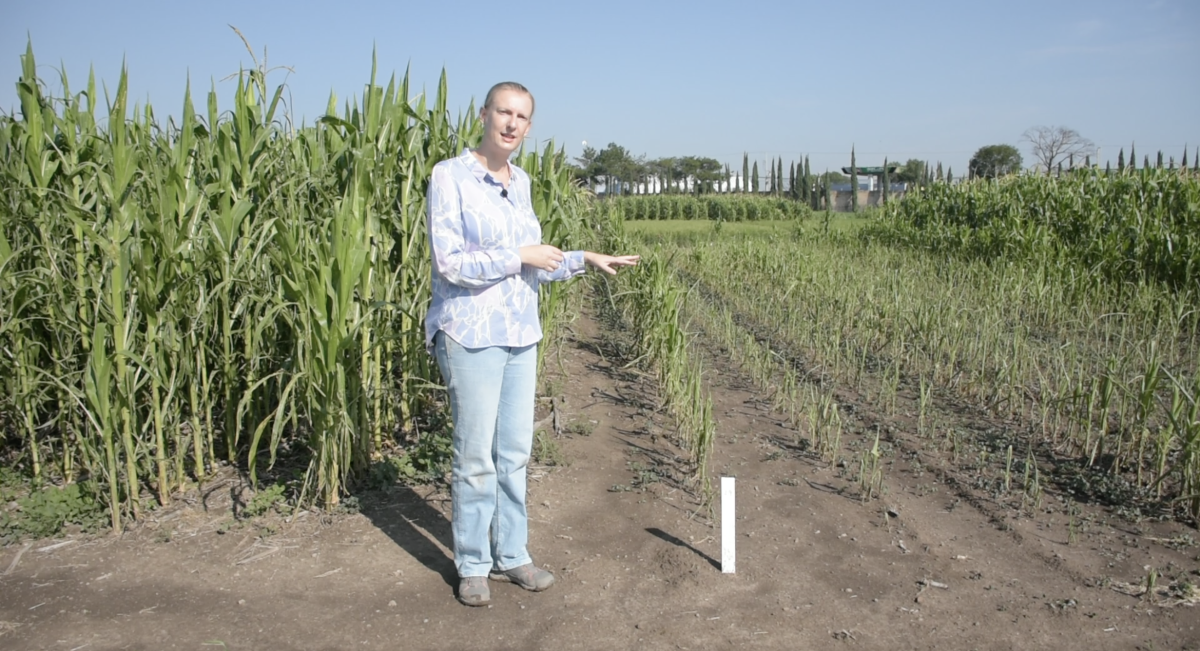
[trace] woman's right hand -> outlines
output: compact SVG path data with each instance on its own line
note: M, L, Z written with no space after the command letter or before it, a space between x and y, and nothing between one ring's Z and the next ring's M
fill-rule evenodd
M519 254L522 264L553 273L559 267L561 262L565 259L562 251L554 246L546 244L520 247Z

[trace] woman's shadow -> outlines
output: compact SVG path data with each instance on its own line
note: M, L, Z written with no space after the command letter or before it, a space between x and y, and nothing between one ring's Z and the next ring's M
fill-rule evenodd
M376 492L362 501L361 513L409 554L428 568L441 576L448 586L457 586L458 578L452 555L452 534L451 525L447 517L436 505L450 501L448 497L435 492L426 496L407 486L397 485L385 490Z

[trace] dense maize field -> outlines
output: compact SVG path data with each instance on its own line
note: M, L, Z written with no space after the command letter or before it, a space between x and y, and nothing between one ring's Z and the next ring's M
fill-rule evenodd
M613 216L633 220L706 220L731 222L769 220L801 220L810 216L811 211L807 204L790 199L746 194L720 194L697 195L666 194L662 195L627 195L610 199L606 208Z
M380 453L426 440L439 407L436 372L424 348L422 324L430 274L424 222L426 186L433 164L458 153L481 136L474 106L453 120L446 105L445 75L433 95L412 92L407 75L377 86L374 68L363 94L342 106L331 96L327 113L313 125L294 128L280 107L285 87L269 88L263 69L240 75L231 108L221 109L214 89L197 109L189 88L175 120L160 121L151 105L130 108L124 71L114 92L99 90L93 77L76 93L63 75L61 96L47 95L30 48L22 59L19 114L0 117L0 428L4 464L22 469L37 483L86 484L108 508L114 528L152 502L167 503L176 489L207 477L219 462L233 462L254 477L283 454L299 461L295 485L303 502L332 505ZM523 154L519 162L533 176L533 198L548 241L567 247L577 234L582 199L550 144L545 151ZM543 301L544 318L552 322L558 301L550 292Z
M1082 271L1098 281L1125 283L1163 283L1194 299L1200 287L1200 174L1188 169L1142 169L1108 173L1092 168L1073 171L1062 176L1022 175L958 185L934 184L919 190L903 201L890 203L874 233L892 243L900 243L936 253L950 253L972 259L1005 259L1032 263L1048 270Z

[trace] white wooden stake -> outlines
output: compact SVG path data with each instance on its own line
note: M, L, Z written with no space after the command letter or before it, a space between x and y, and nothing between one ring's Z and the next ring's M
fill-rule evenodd
M721 567L722 573L735 573L735 477L721 477L721 524L722 532Z

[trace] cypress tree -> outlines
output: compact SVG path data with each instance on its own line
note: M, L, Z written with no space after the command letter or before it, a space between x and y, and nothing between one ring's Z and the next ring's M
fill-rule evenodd
M756 160L753 164L751 175L751 193L757 194L759 190L759 175L757 162Z
M782 160L781 156L777 158L776 167L776 173L775 175L777 183L773 188L775 196L782 196L783 190L783 183Z
M744 151L743 160L743 169L740 181L740 191L744 193L746 192L750 173L748 159L748 155Z
M1131 152L1129 158L1129 166L1130 171L1136 171L1136 156L1135 145L1131 143Z
M812 205L812 194L813 194L811 185L812 181L810 167L809 158L806 154L804 158L804 166L802 178L802 192L804 200Z
M953 180L952 168L948 166L947 171L947 175L946 180L948 184L952 182Z
M793 161L789 163L788 190L789 197L794 200L797 199L797 190L795 170L795 163Z
M1105 171L1105 175L1106 177L1111 175L1111 169L1110 162L1106 160Z
M1193 158L1193 171L1200 172L1200 146L1196 146L1195 155Z
M1147 153L1144 157L1143 170L1149 169L1150 167L1150 162Z
M881 204L887 204L890 180L888 165L888 160L885 156L884 160L881 193Z
M1074 161L1074 157L1073 159L1074 154L1072 151L1070 154L1069 152L1068 165L1068 169L1070 170L1074 170L1075 166Z
M1091 169L1090 154L1085 156L1085 168Z
M1117 164L1117 169L1119 172L1123 172L1125 167L1125 160L1124 156L1123 147L1122 147L1119 152Z
M828 170L826 170L823 187L824 191L825 210L827 219L831 216L832 208L831 194L830 187Z
M855 149L852 144L851 163L851 189L850 212L857 212L857 203L858 181Z
M725 166L725 180L726 192L729 193L733 191L733 182L730 169L728 163Z
M935 180L939 182L943 181L945 177L943 173L942 163L939 161L936 167L936 175Z
M1181 163L1181 169L1187 170L1188 164L1188 151L1186 145L1183 153L1183 157Z
M1163 169L1163 154L1160 149L1157 153L1157 158L1156 169Z

